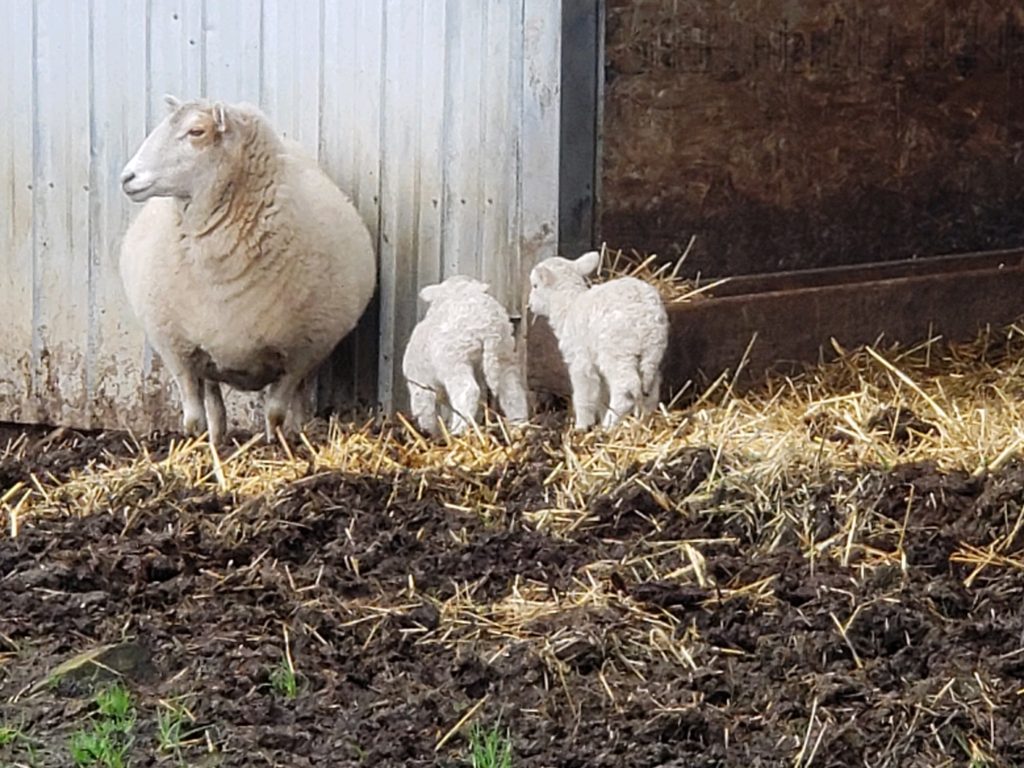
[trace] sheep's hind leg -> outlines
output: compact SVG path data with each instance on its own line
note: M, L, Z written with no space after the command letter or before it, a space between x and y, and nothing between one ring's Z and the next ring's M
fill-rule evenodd
M496 395L506 418L512 422L520 422L528 420L528 397L520 373L514 347L510 340L506 341L502 340L495 344L485 344L483 359L483 373L488 388Z
M279 429L283 430L291 408L295 401L296 395L304 375L286 374L281 379L269 385L264 405L265 417L266 438L268 442L273 442Z
M575 413L575 428L580 429L589 429L595 422L600 401L601 385L600 377L594 366L588 362L574 362L570 367L569 371L572 388L572 400Z
M475 423L480 400L480 387L472 367L468 365L461 365L456 367L445 377L444 381L453 413L452 418L451 432L456 435L465 432L469 424Z
M410 411L421 430L433 437L437 437L440 433L437 409L437 393L432 389L409 382L408 386L410 401Z
M609 406L603 420L603 426L607 428L616 425L622 418L634 414L638 406L643 404L642 382L639 373L634 366L631 361L607 361L602 369L608 385L609 393Z
M295 431L297 433L303 430L314 412L313 403L314 396L313 389L315 377L309 375L297 386L293 396L289 412L285 420L286 429Z
M203 381L205 414L208 426L210 444L217 445L222 443L226 436L227 428L227 418L221 388L218 382L207 379Z
M201 435L206 429L206 421L203 402L203 380L175 355L160 352L161 358L173 377L177 385L181 399L183 414L183 429L186 434L192 436Z
M653 380L648 384L649 389L644 395L644 399L643 414L649 414L657 411L660 400L662 377L660 371L654 373Z

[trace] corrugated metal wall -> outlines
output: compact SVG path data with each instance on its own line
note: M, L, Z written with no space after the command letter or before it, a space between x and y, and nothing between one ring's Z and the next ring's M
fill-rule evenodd
M84 426L128 426L139 430L178 424L177 396L145 343L121 293L116 264L117 244L135 207L118 189L119 170L164 113L163 93L259 103L282 132L318 152L322 164L355 201L378 240L381 285L379 330L373 321L333 364L328 399L341 400L375 381L384 404L403 399L397 369L417 312L418 288L458 272L485 277L513 313L520 308L524 272L536 259L553 253L557 242L560 2L541 0L6 0L0 48L0 217L0 419Z

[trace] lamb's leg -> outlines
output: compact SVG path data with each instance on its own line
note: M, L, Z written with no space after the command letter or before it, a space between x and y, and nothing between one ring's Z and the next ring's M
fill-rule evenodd
M588 429L594 425L600 402L601 380L596 368L588 362L574 362L569 368L572 391L573 406L575 413L575 428L580 429Z
M480 400L480 388L471 365L460 365L453 368L445 377L444 381L453 413L452 418L451 432L456 435L464 432L470 423L475 423Z
M510 422L524 422L528 420L529 416L528 396L517 367L511 367L505 369L502 373L501 379L497 389L498 399L505 416Z
M607 428L615 425L623 418L634 413L643 400L642 382L633 360L612 359L603 361L602 370L608 385L609 395L609 406L603 420L603 426Z
M644 394L645 400L643 410L644 413L651 413L657 410L660 400L661 383L662 379L660 370L656 371Z
M203 381L205 413L209 431L209 441L215 445L221 444L226 435L227 427L227 416L220 385L218 382L207 379Z
M491 344L485 343L482 368L486 384L496 395L506 418L513 422L525 421L528 417L528 402L513 344L511 339L503 339Z
M665 343L649 345L642 353L639 367L643 388L643 397L642 412L647 413L655 411L660 401L661 378L661 365L665 350Z
M409 382L408 387L410 402L410 409L415 421L423 432L433 437L440 435L437 410L437 396L434 390Z

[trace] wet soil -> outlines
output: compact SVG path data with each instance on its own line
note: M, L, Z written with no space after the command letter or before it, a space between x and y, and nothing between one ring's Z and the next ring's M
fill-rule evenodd
M66 740L87 718L98 682L69 677L47 685L48 671L84 650L129 639L144 658L124 671L139 711L130 765L311 766L468 766L463 718L509 729L516 766L903 766L966 765L980 753L990 766L1024 765L1024 571L1011 567L975 568L954 556L964 543L983 548L996 541L1007 556L1023 547L1024 465L1013 461L983 479L916 464L832 476L800 491L802 524L774 529L758 518L755 488L746 506L736 490L693 495L714 464L712 451L687 451L663 468L633 467L615 493L592 500L586 521L558 535L533 528L529 512L545 507L542 485L552 466L542 444L559 438L542 432L530 459L505 471L506 513L497 515L449 507L435 487L413 474L388 479L329 472L312 475L266 496L243 500L197 488L95 516L39 520L0 540L0 723L16 724L30 741L0 745L0 765L70 766ZM34 473L59 475L91 461L118 462L136 450L123 436L35 432L25 460L0 467L0 493ZM503 633L495 606L512 604L520 594L564 599L594 582L606 585L608 600L569 599ZM822 543L842 534L853 504L860 519L873 521L866 545L850 551L848 560L806 557L806 537ZM175 755L157 749L157 713L171 700L188 707L194 737ZM641 564L681 539L691 541L704 559L704 579ZM288 699L271 682L285 657L285 637L298 674L298 694ZM688 500L684 513L666 511L658 495ZM167 439L157 435L147 447L157 452Z

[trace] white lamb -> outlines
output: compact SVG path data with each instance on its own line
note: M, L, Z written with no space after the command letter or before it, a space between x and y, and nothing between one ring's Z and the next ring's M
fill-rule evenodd
M597 269L600 259L599 252L589 252L574 261L558 257L549 258L536 265L530 274L531 286L529 308L534 314L546 317L551 325L570 375L576 428L586 429L594 425L603 405L602 382L607 391L608 407L604 414L603 426L610 427L629 414L641 415L654 410L659 400L661 379L660 368L668 341L668 317L656 287L635 278L624 277L588 288L585 278Z
M288 426L296 429L303 423L303 383L361 317L375 288L375 257L369 232L352 203L296 143L282 140L255 106L242 104L228 105L200 100L183 103L167 96L170 114L153 130L121 173L122 190L135 202L147 201L125 234L119 267L128 300L152 344L178 383L183 405L185 431L197 435L208 427L211 441L220 442L227 427L220 382L251 392L266 387L265 419L268 438L290 418Z
M461 434L470 423L475 423L481 394L479 374L491 392L495 393L506 417L511 421L524 421L528 415L527 397L517 359L510 320L503 306L489 294L487 284L465 276L453 276L441 283L423 288L419 296L430 305L426 315L415 327L407 345L403 359L403 373L407 381L412 413L420 427L429 434L436 436L440 432L437 409L439 398L446 398L453 412L450 427L452 434Z

